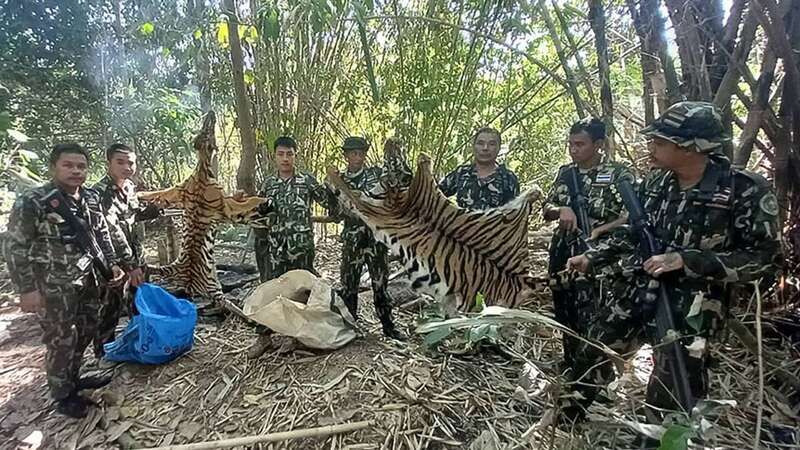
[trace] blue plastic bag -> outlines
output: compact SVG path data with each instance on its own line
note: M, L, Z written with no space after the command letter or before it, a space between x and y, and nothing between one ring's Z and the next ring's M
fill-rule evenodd
M197 319L196 305L184 299L179 299L156 285L145 283L136 290L135 303L138 313L130 320L126 329L115 341L104 345L105 358L112 361L128 361L146 364L164 364L189 351L193 344L193 334Z

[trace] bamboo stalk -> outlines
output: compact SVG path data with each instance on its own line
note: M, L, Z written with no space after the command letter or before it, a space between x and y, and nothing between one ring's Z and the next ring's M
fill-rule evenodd
M189 444L173 445L149 448L143 448L139 450L206 450L251 445L259 443L278 442L295 439L322 437L338 434L346 433L367 428L374 425L374 421L363 421L313 428L296 430L252 436L233 438L214 441L207 441Z
M764 368L761 314L762 316L762 299L760 294L760 290L757 283L754 283L756 292L756 337L757 349L758 371L758 382L759 386L757 414L756 427L754 435L754 442L753 446L754 450L760 449L760 441L764 403Z

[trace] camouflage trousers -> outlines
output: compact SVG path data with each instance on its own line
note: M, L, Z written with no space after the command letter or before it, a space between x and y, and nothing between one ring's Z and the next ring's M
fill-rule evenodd
M41 291L44 298L44 306L40 314L40 323L43 330L43 341L46 347L46 359L45 364L48 384L51 395L55 400L64 399L75 391L84 351L96 335L101 303L99 290L96 286L82 287L70 284L64 285L45 285Z
M306 270L318 276L314 268L315 250L314 246L313 235L308 236L304 235L285 237L286 241L273 239L268 236L256 237L254 248L256 260L260 276L260 281L264 282L278 277L291 270ZM286 247L292 245L291 249Z
M595 301L599 296L598 288L591 280L584 277L569 280L559 280L551 277L551 288L554 307L554 315L556 320L582 336L586 334L587 325L596 313ZM567 367L571 367L574 363L576 354L579 348L580 340L565 333L562 339L564 358Z
M342 286L340 294L353 317L357 318L358 308L358 289L363 268L366 263L371 279L375 311L385 331L389 328L393 328L391 300L387 292L388 278L387 247L371 239L349 240L344 238L340 273Z
M133 299L135 294L135 288L130 287L130 293L126 296L124 292L123 286L117 286L111 287L107 286L101 289L102 303L100 310L97 328L97 333L93 342L93 350L95 355L98 359L104 355L104 345L114 341L116 329L120 319L123 315L133 316L135 307L133 303Z
M568 258L581 253L584 249L576 239L568 240L562 232L556 232L552 238L549 250L548 270L553 301L555 320L581 335L585 335L586 327L596 311L596 300L600 297L599 285L595 284L594 280L581 275L568 274L564 272ZM573 365L580 340L565 333L562 339L565 364L569 367Z
M647 386L647 403L657 408L679 410L671 369L671 360L676 356L665 346L658 346L655 324L655 308L642 308L641 304L646 297L651 297L658 285L644 280L631 280L627 278L615 281L609 295L600 306L597 314L587 324L585 335L588 339L605 344L623 356L630 356L643 342L653 345L654 368ZM708 387L708 377L706 369L708 354L708 340L713 337L722 317L721 302L709 298L704 294L681 288L668 290L677 332L688 337L681 339L680 349L685 359L690 388L695 399L705 398ZM593 402L601 388L609 384L615 377L613 364L600 349L580 341L572 365L572 380L576 391L585 398L572 405L586 408ZM686 320L694 305L702 312L692 320Z

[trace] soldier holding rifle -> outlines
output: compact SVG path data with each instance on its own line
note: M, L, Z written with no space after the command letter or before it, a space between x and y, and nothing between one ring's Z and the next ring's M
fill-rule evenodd
M640 206L644 216L632 222L632 228L616 230L612 238L569 260L568 268L583 272L607 270L615 266L624 276L615 277L613 292L602 304L598 316L588 327L588 337L606 343L616 350L626 351L635 338L644 338L654 345L655 368L647 388L647 403L658 408L690 411L696 401L706 396L708 385L706 369L709 341L721 324L727 309L725 290L727 284L751 282L775 272L780 252L777 201L768 182L757 174L733 168L720 151L727 140L719 112L712 104L703 102L682 102L672 106L642 132L649 140L648 146L654 168L643 181L637 194L625 200L635 209ZM575 368L591 373L590 382L600 386L607 384L613 376L611 364L598 350L582 344ZM596 394L598 387L586 386L582 391L587 407Z

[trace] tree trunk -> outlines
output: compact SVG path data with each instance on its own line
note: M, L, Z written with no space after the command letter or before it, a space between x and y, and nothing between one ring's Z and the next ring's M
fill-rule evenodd
M596 98L592 84L590 73L586 68L584 62L569 25L562 12L561 8L558 4L558 0L551 0L551 4L566 39L571 49L570 53L573 53L580 74L589 99L593 102Z
M730 72L729 55L733 54L737 45L737 38L745 7L747 0L734 0L730 12L728 20L726 23L721 37L722 41L717 44L721 51L717 51L712 64L711 87L713 92L718 92L720 85L723 81L724 76ZM756 20L752 11L748 11L747 20ZM742 30L742 36L746 36L745 30Z
M610 82L610 70L608 56L608 50L605 32L606 19L602 0L588 0L589 12L589 18L595 37L595 45L597 54L601 93L602 118L606 125L607 132L606 147L606 153L609 158L613 160L614 154L614 143L613 100Z
M715 105L723 111L727 111L730 105L731 98L742 74L752 47L758 25L758 19L752 8L748 12L739 40L732 52L730 59L726 64L727 70L723 77L719 80L714 100Z
M239 21L234 0L225 0L224 4L227 16L228 33L231 57L233 85L234 85L235 103L241 140L241 157L236 177L237 188L251 194L256 194L255 178L256 156L257 152L250 111L250 102L245 88L242 50L238 32Z
M588 109L581 96L577 85L575 75L570 66L562 45L561 41L554 24L550 16L544 0L539 0L539 7L544 21L547 27L558 57L565 75L567 86L576 108L577 115L581 118L585 117Z
M707 47L701 37L701 26L698 22L695 6L693 0L665 0L675 31L681 63L681 69L687 96L690 100L698 100L711 101L712 95L706 59Z
M207 53L203 43L207 33L203 33L198 40L195 36L193 43L196 53L194 60L194 65L196 77L196 84L198 88L201 111L205 113L211 109L210 64ZM205 0L192 0L189 5L190 14L198 27L204 23L204 18L206 9Z
M747 120L740 136L740 144L734 155L733 164L743 167L746 167L749 161L765 112L769 105L770 89L774 80L774 75L777 59L774 51L768 47L764 55L760 73L752 104L748 111Z

